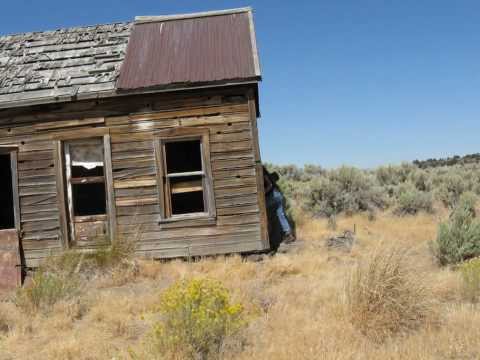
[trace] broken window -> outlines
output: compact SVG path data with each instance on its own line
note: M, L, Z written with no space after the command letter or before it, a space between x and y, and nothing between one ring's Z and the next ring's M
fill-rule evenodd
M7 153L8 154L0 154L0 189L1 187L0 196L0 230L7 229L15 229L14 199L13 201L13 184L11 160L11 156Z
M186 137L187 136L178 137L172 136L160 139L159 144L159 153L162 158L160 160L163 173L160 178L162 188L164 209L162 214L166 218L180 218L193 215L204 216L213 214L213 201L212 196L210 168L208 163L209 159L208 153L208 132L207 135Z
M92 138L65 142L65 156L67 187L70 211L72 217L85 216L102 215L106 215L106 195L104 171L104 155L103 138Z

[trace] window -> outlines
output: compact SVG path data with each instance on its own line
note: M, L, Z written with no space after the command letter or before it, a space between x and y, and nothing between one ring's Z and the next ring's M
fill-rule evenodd
M159 182L163 219L178 219L196 217L213 217L215 214L211 176L208 136L208 130L202 129L182 129L169 130L156 144L159 168Z
M8 153L0 154L0 185L1 189L0 194L0 230L9 229L15 229L14 195L13 188L12 166L11 155Z
M104 141L103 137L97 137L84 139L64 141L65 167L65 175L67 192L70 227L72 242L78 244L82 242L93 241L92 236L98 237L107 235L107 206L104 158Z
M66 171L69 196L72 202L71 206L74 216L86 216L106 214L106 198L104 168L104 151L102 138L95 138L91 139L84 139L65 142Z

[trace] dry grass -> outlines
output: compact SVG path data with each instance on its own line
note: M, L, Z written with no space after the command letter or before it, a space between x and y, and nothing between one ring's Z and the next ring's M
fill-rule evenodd
M135 276L128 277L128 282L107 279L118 275L108 274L102 279L93 279L84 290L78 301L60 301L49 314L38 313L28 316L10 302L0 303L0 322L6 330L0 333L0 359L132 359L132 355L140 359L148 359L148 335L159 318L155 310L161 292L176 280L197 277L206 277L220 280L231 292L234 300L259 310L244 335L247 342L224 357L234 359L472 359L480 355L480 313L476 305L464 300L461 293L462 282L459 272L437 267L427 244L436 237L437 223L444 215L420 215L400 218L380 213L375 221L369 221L367 216L357 216L337 219L337 231L329 230L327 221L305 219L297 231L304 244L301 250L293 254L278 255L258 263L247 261L238 256L207 259L194 263L175 261L164 263L140 261ZM429 315L413 307L414 326L402 327L401 336L395 330L381 343L364 334L352 319L348 304L344 299L346 281L359 264L369 263L380 244L394 244L397 249L408 249L407 273L415 275L415 284L426 293L407 293L409 301L420 297L428 302L428 309L437 314L436 321L427 321ZM324 238L352 228L356 227L358 239L351 252L329 251L324 247ZM403 297L406 287L399 290ZM375 328L384 326L376 322Z
M373 254L369 254L365 262L356 266L346 284L346 296L347 314L356 328L375 342L383 342L392 336L404 334L434 320L433 298L425 284L417 279L415 270L416 266L410 261L409 252L405 249L382 245Z

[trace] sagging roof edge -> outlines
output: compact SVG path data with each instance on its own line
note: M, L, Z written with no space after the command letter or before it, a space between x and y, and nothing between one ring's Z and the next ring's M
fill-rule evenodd
M0 103L0 118L1 116L1 110L25 108L31 106L56 104L87 100L91 100L109 98L117 98L137 95L158 94L162 93L188 91L207 89L212 89L224 87L229 87L245 85L254 85L255 89L255 99L256 103L257 117L260 117L258 86L260 79L257 80L232 82L204 85L202 86L155 89L143 89L131 91L122 91L116 90L91 93L86 93L78 95L65 95L59 96L53 99L50 97L31 99L20 100L12 102L8 102Z

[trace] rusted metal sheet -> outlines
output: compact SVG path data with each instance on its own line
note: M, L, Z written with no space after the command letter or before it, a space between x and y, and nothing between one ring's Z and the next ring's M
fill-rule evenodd
M237 13L200 17L170 19L145 23L137 22L134 26L128 46L126 58L122 66L117 84L117 90L130 90L146 88L168 88L180 85L187 86L196 86L206 84L260 79L251 11Z
M14 229L10 230L0 230L0 291L15 289L16 287L21 285L21 261L19 247L19 240L17 230Z

